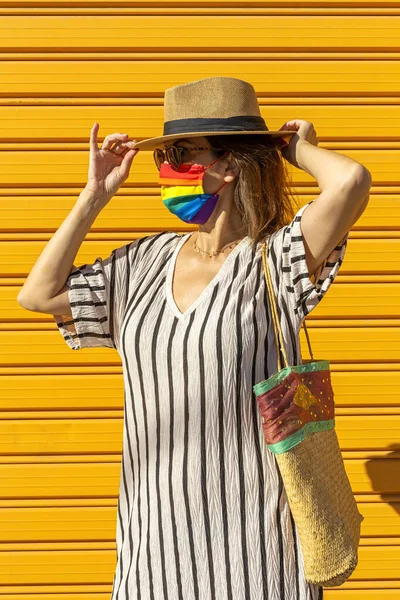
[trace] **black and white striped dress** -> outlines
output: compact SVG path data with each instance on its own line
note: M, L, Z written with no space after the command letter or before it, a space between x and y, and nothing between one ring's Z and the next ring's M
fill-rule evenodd
M117 350L122 358L124 383L124 437L117 525L117 561L111 600L321 600L323 588L306 583L300 543L274 455L265 446L261 419L252 387L277 371L276 347L261 257L261 241L254 252L247 236L229 254L218 273L184 314L179 311L172 294L172 278L177 254L188 236L166 231L139 239L113 251L107 259L97 258L93 264L79 266L68 278L72 317L53 316L70 349L106 346ZM310 202L297 211L293 221L271 235L269 261L289 363L301 364L299 333L303 318L318 304L336 276L344 257L348 232L326 260L315 284L309 279L299 218Z

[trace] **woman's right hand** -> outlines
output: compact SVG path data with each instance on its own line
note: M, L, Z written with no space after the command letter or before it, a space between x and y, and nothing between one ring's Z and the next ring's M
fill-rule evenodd
M88 175L88 181L85 187L85 191L98 202L105 206L118 190L122 183L128 178L130 169L133 159L140 150L132 148L137 140L129 140L128 134L116 133L105 136L101 149L98 148L97 134L99 130L99 125L96 121L91 129L90 142L90 153Z

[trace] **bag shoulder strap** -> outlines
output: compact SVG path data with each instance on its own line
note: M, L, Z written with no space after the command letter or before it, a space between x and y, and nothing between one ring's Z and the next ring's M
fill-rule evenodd
M262 257L265 277L269 296L274 327L275 337L275 341L277 346L278 368L278 372L282 369L278 343L279 344L285 361L285 366L288 366L288 362L283 339L283 335L280 323L275 296L273 291L273 287L271 275L268 263L269 247L265 240L262 246ZM303 324L310 354L312 362L314 359L310 341L305 321L303 319Z

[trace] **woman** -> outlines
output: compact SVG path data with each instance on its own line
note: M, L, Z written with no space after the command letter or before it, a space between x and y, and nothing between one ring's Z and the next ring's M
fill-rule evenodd
M347 157L317 148L316 132L308 121L288 121L279 132L269 132L260 114L255 91L247 81L216 76L166 90L164 136L134 144L120 132L106 137L100 150L97 144L98 123L91 131L89 181L73 210L47 245L26 281L25 307L52 314L70 349L104 346L117 349L122 359L125 389L123 454L117 524L117 562L111 600L179 600L316 600L323 597L323 589L305 581L301 547L274 455L266 450L260 415L252 387L278 370L273 327L261 259L261 242L267 237L270 249L269 262L290 364L301 363L299 332L304 317L316 306L333 282L344 256L349 230L365 208L370 183L367 170ZM113 251L108 258L77 267L71 264L92 222L128 176L132 160L140 149L153 149L165 207L184 222L199 226L182 235L171 230L143 237ZM286 170L280 152L288 161L316 176L322 192L318 198L293 213ZM28 291L45 289L41 302L29 304ZM283 130L290 143L282 149Z

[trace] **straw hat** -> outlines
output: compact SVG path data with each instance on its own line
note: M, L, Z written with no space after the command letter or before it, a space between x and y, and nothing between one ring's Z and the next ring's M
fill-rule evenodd
M164 142L172 142L181 138L220 135L257 134L283 138L292 136L297 131L270 131L261 115L254 87L249 83L240 79L229 77L217 76L194 81L166 89L164 97L164 128L162 136L151 138L138 142L133 146L145 150L151 150L164 147Z

